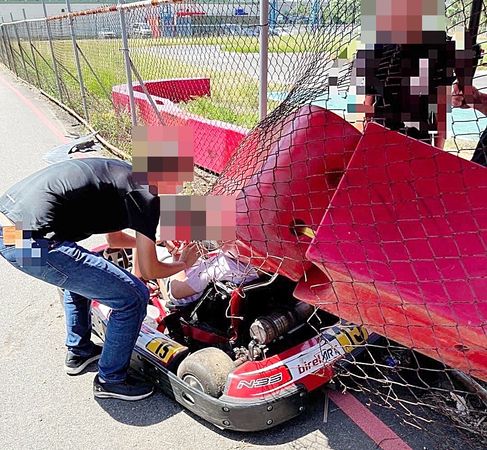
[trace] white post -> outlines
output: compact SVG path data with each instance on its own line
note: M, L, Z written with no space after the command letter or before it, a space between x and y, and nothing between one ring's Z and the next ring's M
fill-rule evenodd
M119 0L118 6L120 17L121 32L122 42L122 49L124 56L126 74L130 108L131 120L133 126L137 126L137 122L136 109L133 89L132 74L132 66L130 57L129 52L128 41L128 37L125 16L125 12L121 5L123 4L123 0Z
M260 0L260 40L259 63L260 72L259 75L259 116L260 120L264 119L267 115L267 102L268 68L268 55L269 33L269 0Z

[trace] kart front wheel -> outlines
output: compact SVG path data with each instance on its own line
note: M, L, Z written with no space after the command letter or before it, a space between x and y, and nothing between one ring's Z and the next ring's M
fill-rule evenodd
M216 398L220 397L223 392L228 376L235 368L234 362L226 353L219 349L213 347L209 347L196 351L183 360L178 369L177 373L178 377L193 387L211 396Z

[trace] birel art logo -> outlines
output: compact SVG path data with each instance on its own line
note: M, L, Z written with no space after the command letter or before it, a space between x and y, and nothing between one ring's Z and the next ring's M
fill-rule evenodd
M299 374L301 374L309 372L313 372L323 367L327 363L342 355L334 345L329 347L325 348L321 352L316 354L310 359L300 359L297 366L297 370Z
M255 388L267 386L278 383L282 381L283 377L282 373L278 373L269 377L265 377L257 379L247 381L242 379L237 385L237 389L248 388Z

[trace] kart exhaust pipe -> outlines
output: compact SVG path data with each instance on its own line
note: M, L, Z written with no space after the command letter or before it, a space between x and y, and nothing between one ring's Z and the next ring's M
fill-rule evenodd
M293 309L289 311L272 313L270 315L257 318L250 326L250 336L258 345L265 345L270 343L276 339L282 336L297 325L309 318L314 311L314 307L308 303L301 302Z

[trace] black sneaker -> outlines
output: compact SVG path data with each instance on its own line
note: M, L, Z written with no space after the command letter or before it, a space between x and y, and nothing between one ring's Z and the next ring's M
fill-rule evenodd
M94 344L93 347L92 354L85 357L76 355L68 350L65 360L65 370L68 375L75 375L79 374L89 365L93 362L99 360L102 352L102 347Z
M150 396L154 391L153 385L128 375L125 381L117 383L100 382L98 375L95 376L93 384L94 398L106 399L111 398L132 401L140 400Z

